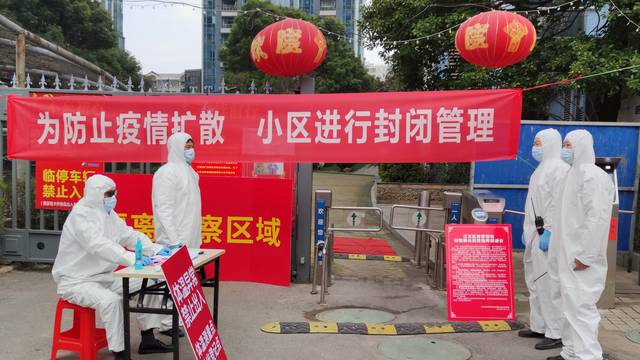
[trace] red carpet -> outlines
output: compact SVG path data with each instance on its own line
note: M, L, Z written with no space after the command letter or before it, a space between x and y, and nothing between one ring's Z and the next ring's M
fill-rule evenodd
M396 256L396 253L386 240L371 238L334 237L334 252L337 253L356 254L377 255L385 255Z

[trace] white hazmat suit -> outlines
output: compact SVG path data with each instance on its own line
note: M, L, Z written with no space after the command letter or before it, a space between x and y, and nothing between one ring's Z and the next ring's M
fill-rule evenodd
M156 243L172 246L181 243L191 248L199 248L201 244L201 198L199 186L199 177L185 158L185 143L192 138L187 133L175 133L168 140L168 161L154 174L153 181L152 195Z
M561 309L552 302L552 294L559 294L559 283L548 275L548 253L543 251L539 247L539 241L540 237L536 229L535 220L536 215L544 218L544 228L551 232L552 241L554 241L553 216L557 204L558 190L565 178L570 166L561 160L562 137L556 129L546 129L536 133L536 138L540 140L542 149L542 160L531 176L528 191L525 207L525 217L523 226L525 246L524 258L525 280L529 291L530 313L530 329L536 333L540 333L551 339L560 339L562 327L562 316Z
M116 352L124 351L124 323L122 289L122 280L113 277L112 273L119 265L130 266L134 265L135 255L124 248L135 249L136 242L140 238L143 245L143 254L149 256L156 254L162 247L154 244L143 234L131 228L113 211L108 214L103 205L104 193L115 188L114 180L102 175L94 175L86 181L83 198L74 206L63 226L59 248L52 270L53 277L58 286L58 294L64 299L74 304L95 309L105 325L109 350ZM141 331L160 327L162 319L171 318L166 315L144 314L136 314ZM159 296L146 296L145 306L159 308L163 299ZM130 283L130 291L137 291L141 285L141 281L132 279Z
M560 282L562 311L565 319L562 336L563 344L562 357L567 360L602 360L602 349L598 341L598 329L600 318L596 305L604 289L607 271L607 243L614 197L614 188L610 177L601 169L595 165L595 157L592 134L584 130L578 130L568 133L564 142L570 142L573 150L573 162L566 178L558 206L550 252L555 263L553 269ZM583 270L575 269L577 260L589 267Z

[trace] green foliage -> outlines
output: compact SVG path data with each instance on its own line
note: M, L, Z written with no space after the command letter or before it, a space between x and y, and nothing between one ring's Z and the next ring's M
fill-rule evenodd
M379 173L382 181L387 182L416 183L422 183L426 181L427 173L424 164L413 163L405 164L388 163L388 164L379 164Z
M297 79L289 77L270 77L258 70L253 63L249 54L251 42L257 33L270 24L278 21L275 16L267 14L263 11L250 11L258 8L283 17L299 18L309 21L322 28L338 34L345 34L345 28L335 17L310 17L300 10L278 6L265 1L248 0L242 8L249 11L238 16L235 20L229 36L220 52L220 58L224 64L226 85L244 92L249 88L252 80L256 80L256 86L264 84L267 79L270 85L275 93L290 93L296 91L298 86ZM326 34L328 50L326 59L320 67L313 72L316 78L316 92L321 93L346 92L360 92L373 91L378 84L372 76L368 75L360 60L354 56L352 49L343 40L339 40L333 35Z
M417 45L413 43L404 44L397 41L433 34L458 24L478 13L488 10L488 4L516 10L529 10L544 6L558 5L567 2L562 0L536 1L508 1L473 3L456 0L449 1L433 0L374 0L364 9L361 27L364 37L374 45L381 45L384 49L382 55L391 65L390 87L396 90L431 90L527 87L628 66L640 64L640 33L613 9L605 19L597 24L597 31L586 35L574 36L582 25L578 17L586 10L569 10L568 6L558 12L526 15L535 25L538 33L538 42L531 55L519 64L500 69L492 70L476 67L462 60L450 62L447 66L434 66L455 53L454 40L455 32L422 40ZM547 106L560 90L571 88L586 89L588 104L586 119L594 121L615 121L620 104L620 94L627 89L636 94L640 93L640 68L605 76L591 78L570 84L524 92L523 117L527 119L547 119L549 115ZM633 20L640 23L640 7L637 0L617 0L616 4ZM611 4L605 0L585 0L580 2L581 9L592 7L606 14L602 9Z
M97 1L85 0L0 0L0 12L28 30L93 62L121 80L131 76L134 83L140 83L140 66L135 58L127 52L117 47L117 36L110 17Z

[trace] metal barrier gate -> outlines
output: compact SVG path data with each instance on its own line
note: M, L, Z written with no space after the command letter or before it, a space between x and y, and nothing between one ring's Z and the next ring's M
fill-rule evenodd
M332 192L329 190L318 190L315 192L316 198L314 235L315 239L314 254L315 261L312 271L312 287L311 294L318 294L317 288L320 283L320 297L319 304L325 305L326 301L325 297L328 293L328 288L331 283L331 278L333 258L333 240L334 232L338 231L343 232L379 232L383 230L383 216L382 209L375 207L356 207L332 206ZM347 211L351 212L353 220L353 227L335 227L330 220L330 215L331 211ZM358 227L363 221L364 216L360 216L358 222L358 212L362 213L367 211L371 211L375 212L377 216L376 227L370 228L362 227Z

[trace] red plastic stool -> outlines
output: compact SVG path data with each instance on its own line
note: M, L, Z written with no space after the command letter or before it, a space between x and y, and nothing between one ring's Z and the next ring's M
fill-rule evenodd
M51 354L51 360L55 360L58 350L66 350L80 353L80 360L96 360L98 351L107 346L106 330L102 328L96 328L95 323L95 310L90 308L82 307L68 302L62 299L59 299L56 310L56 314L54 326L53 342ZM61 332L61 324L62 314L65 309L73 310L73 325L71 329Z

